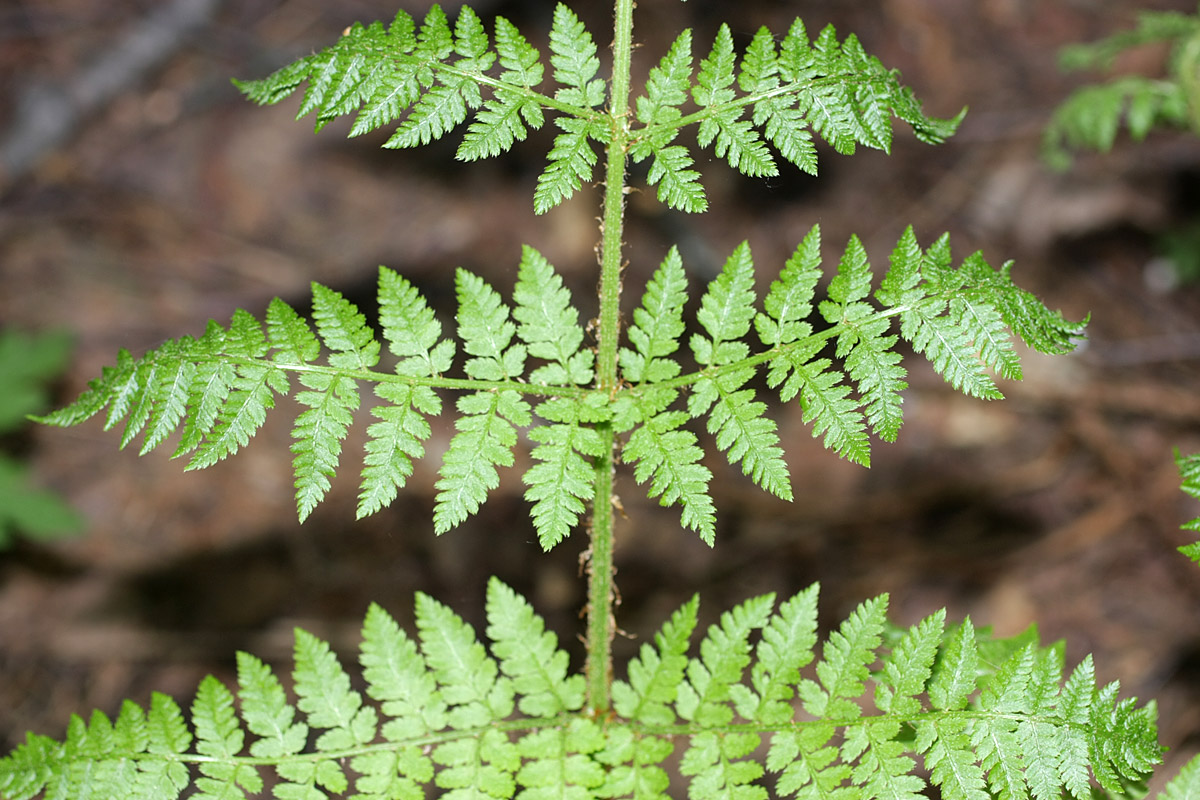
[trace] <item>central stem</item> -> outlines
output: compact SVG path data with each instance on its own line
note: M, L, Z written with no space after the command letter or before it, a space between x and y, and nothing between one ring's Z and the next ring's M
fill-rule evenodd
M615 0L613 58L610 103L611 137L607 147L600 258L600 306L597 339L597 385L600 390L612 393L617 389L618 346L620 333L619 307L623 256L623 234L625 175L629 132L629 100L631 65L633 0ZM612 673L612 643L615 629L614 610L614 579L613 482L615 434L611 424L600 424L597 429L603 440L603 455L594 461L594 495L590 533L590 557L588 565L587 688L589 708L598 715L609 710Z

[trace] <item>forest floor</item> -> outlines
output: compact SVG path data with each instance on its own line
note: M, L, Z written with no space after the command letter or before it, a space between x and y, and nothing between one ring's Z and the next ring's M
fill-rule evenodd
M1120 679L1125 693L1157 701L1173 764L1200 748L1200 571L1174 549L1189 540L1178 526L1200 512L1180 491L1172 450L1200 451L1200 284L1163 281L1165 237L1200 223L1200 141L1165 132L1054 174L1039 160L1039 136L1052 110L1084 77L1059 74L1054 54L1064 43L1097 38L1129 24L1136 7L1194 11L1194 3L909 0L773 3L757 0L737 4L641 2L638 54L655 61L681 27L693 25L701 52L718 27L713 8L738 9L740 43L762 23L781 33L799 14L813 33L829 21L901 72L933 115L950 116L971 106L958 137L934 149L899 131L893 153L821 154L821 176L744 180L719 161L700 161L713 207L699 218L664 212L647 192L630 195L625 317L669 245L679 243L696 295L740 240L749 240L762 275L772 275L813 225L820 224L829 265L856 233L879 268L909 223L924 245L949 230L957 259L979 249L994 266L1013 258L1015 280L1073 319L1091 314L1088 344L1069 357L1026 356L1026 380L1002 385L1006 400L987 403L960 397L914 359L899 442L876 445L870 470L840 461L813 440L797 405L776 409L796 496L790 504L768 497L721 461L711 461L720 525L711 551L623 475L617 557L622 654L648 638L671 610L699 591L707 620L744 598L771 590L785 597L819 579L825 623L840 621L861 599L889 591L895 619L908 624L939 608L1010 635L1037 621L1044 641L1066 638L1069 664L1093 652L1100 680ZM228 77L254 77L330 41L352 20L391 19L392 2L256 1L222 6L144 79L127 85L21 175L0 179L0 322L24 330L69 330L77 345L56 399L66 403L124 347L136 353L244 308L259 316L274 295L303 308L314 279L369 305L379 263L410 277L447 319L453 312L453 267L466 266L508 292L524 242L538 248L564 275L585 315L593 315L597 198L594 186L541 219L532 214L532 190L548 140L542 132L507 156L472 166L452 160L457 138L414 152L380 150L380 135L347 140L341 123L313 135L310 121L292 122L297 102L262 110L240 100ZM71 430L31 428L14 442L42 484L60 492L90 520L85 536L50 544L23 542L0 556L0 753L22 740L26 729L59 736L71 712L116 711L123 697L146 703L154 689L187 699L206 672L230 679L237 648L286 663L296 625L352 650L369 601L410 619L414 591L426 591L477 622L491 573L527 595L573 649L583 595L580 535L544 556L532 535L518 470L510 472L479 515L439 539L430 525L436 459L420 466L392 508L353 523L361 425L343 451L347 474L303 527L296 523L291 491L288 400L244 454L196 474L159 451L138 459L95 421ZM20 103L76 86L146 17L149 3L67 0L53 6L19 2L0 14L0 141L25 120ZM550 15L532 2L477 2L482 17L503 13L535 39ZM1163 53L1147 50L1121 67L1154 70ZM608 15L594 10L585 20L603 44ZM441 427L429 447L436 452L452 432Z

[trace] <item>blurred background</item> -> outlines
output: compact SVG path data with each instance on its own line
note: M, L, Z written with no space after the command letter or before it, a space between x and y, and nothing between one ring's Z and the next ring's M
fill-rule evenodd
M1139 9L1195 11L1189 1L883 0L719 3L642 0L634 26L642 75L686 25L704 55L722 18L735 13L739 48L764 23L781 35L798 15L813 34L830 22L901 73L934 116L971 110L952 142L932 149L899 128L892 156L870 151L848 159L822 148L819 180L783 165L781 177L753 181L700 154L711 210L694 218L662 210L651 192L630 195L626 318L670 244L679 243L696 297L740 240L750 241L764 288L812 224L820 223L830 270L853 232L859 234L878 269L908 223L925 246L949 230L957 261L978 248L994 266L1013 258L1015 280L1075 320L1091 313L1088 344L1072 357L1026 356L1026 381L1002 386L1004 402L963 399L913 359L899 443L876 446L870 470L840 461L812 439L796 405L776 410L797 496L790 504L763 494L721 458L709 459L720 522L712 551L622 473L617 557L622 657L650 637L670 611L699 591L706 622L737 601L770 590L786 596L820 579L825 624L836 624L863 598L890 591L894 618L907 625L940 608L1012 635L1036 620L1046 642L1066 637L1069 664L1093 651L1100 680L1120 679L1125 693L1159 700L1163 739L1176 765L1200 747L1200 571L1174 550L1189 539L1178 526L1200 512L1179 490L1172 450L1200 451L1200 235L1200 139L1166 131L1102 155L1081 154L1067 173L1052 173L1039 158L1040 135L1055 106L1090 76L1057 71L1058 48L1128 28ZM342 121L313 136L311 119L293 122L298 98L262 110L242 100L228 79L256 77L333 41L350 22L392 18L398 4L368 0L10 0L0 8L0 327L25 333L66 332L73 346L48 401L67 403L124 347L136 354L244 308L260 316L275 295L305 309L314 279L371 308L377 265L393 267L418 285L451 328L454 266L477 271L508 296L523 242L538 248L564 275L585 318L594 315L598 196L593 186L541 219L532 214L532 192L553 132L548 127L508 155L470 166L452 159L460 134L414 152L380 150L387 132L349 140ZM206 471L186 474L166 449L139 458L96 420L70 430L23 427L0 440L40 489L57 492L85 520L81 535L56 541L20 537L0 554L0 748L10 750L30 730L61 737L70 712L115 711L126 696L146 705L154 689L187 701L206 672L232 682L236 649L287 665L295 625L328 639L352 657L370 600L409 621L414 590L428 592L479 624L486 578L494 573L530 598L579 657L582 534L544 555L533 536L516 465L479 515L440 539L431 530L436 458L421 464L394 506L362 522L353 521L364 424L345 443L342 479L303 527L295 522L288 447L295 405L285 400L245 452ZM552 7L529 0L478 0L481 16L506 15L543 51ZM601 2L577 9L606 55L611 11ZM1152 46L1123 57L1117 70L1160 72L1164 51ZM436 454L452 433L444 420L428 445ZM423 17L425 4L398 5Z

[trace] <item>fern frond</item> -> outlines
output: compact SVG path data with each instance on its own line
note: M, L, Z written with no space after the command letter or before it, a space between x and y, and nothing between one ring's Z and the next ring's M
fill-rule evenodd
M383 337L388 341L390 351L399 359L395 369L398 374L428 377L449 371L455 348L453 340L439 340L443 328L424 298L410 282L393 271L381 266L379 270L378 289L379 319Z
M712 546L715 533L715 509L707 488L713 474L700 463L704 452L696 446L697 438L693 433L681 427L689 417L683 411L657 411L651 406L639 410L641 425L632 433L622 449L622 457L626 462L635 464L634 477L639 484L652 481L647 493L651 499L658 498L662 506L679 504L682 524L698 533L703 541Z
M185 792L212 798L261 792L269 770L275 796L321 798L351 793L362 798L409 797L436 790L455 796L667 797L672 788L664 762L680 744L679 773L686 780L670 796L817 797L863 800L924 797L926 778L948 800L1014 799L1088 796L1094 784L1119 793L1122 781L1137 780L1162 757L1154 732L1154 708L1119 699L1116 684L1097 688L1091 659L1086 659L1063 681L1063 648L1006 642L986 652L968 621L945 630L945 612L933 613L896 638L884 639L886 595L865 602L826 639L814 680L800 675L816 642L817 586L808 587L776 608L772 596L754 597L720 616L689 659L699 610L696 597L677 610L612 685L612 713L600 721L583 709L583 680L527 601L494 578L486 591L487 647L460 616L426 595L417 594L415 640L379 607L372 604L362 625L361 680L344 670L327 642L297 630L292 700L270 668L255 656L239 654L236 696L214 678L204 678L187 713L167 696L155 693L149 713L126 701L115 721L99 712L71 719L63 743L33 735L0 761L0 798L26 800L37 795L174 798ZM1165 789L1164 800L1185 798L1197 770L1191 764ZM771 741L764 761L751 757L764 734ZM998 667L989 662L990 654L1010 652Z
M388 505L396 498L398 489L403 487L413 470L413 462L425 455L423 443L432 433L426 418L439 415L442 410L441 400L430 387L405 384L381 383L376 388L376 395L388 404L371 408L371 414L379 420L368 427L361 486L355 518L361 519Z
M1200 498L1200 454L1183 455L1177 448L1175 452L1175 462L1180 474L1181 490L1193 498ZM1194 542L1178 548L1180 552L1189 557L1193 562L1200 563L1200 542ZM1190 531L1200 531L1200 517L1196 517L1183 525L1182 529Z
M718 624L711 626L700 646L700 657L689 660L686 680L680 686L676 701L677 714L684 720L697 720L709 728L726 725L733 719L733 710L728 703L732 685L740 681L751 660L749 638L752 633L765 625L774 606L775 595L767 594L752 599L723 614Z
M564 398L542 402L536 409L537 415L553 423L529 429L529 438L536 443L530 455L539 462L530 468L522 478L528 487L524 498L533 503L531 515L543 548L548 550L568 536L594 495L592 464L586 459L600 457L603 453L602 440L594 428L581 424L588 419L577 401Z
M1200 756L1194 756L1180 771L1175 777L1171 779L1157 796L1157 800L1186 800L1195 796L1200 790Z
M688 100L692 70L692 34L690 29L685 29L676 38L657 66L651 69L646 84L646 93L635 100L637 119L646 126L668 125L683 116L680 107ZM648 155L650 151L635 148L632 155L638 160ZM668 140L657 142L656 150L668 143L674 134L668 134Z
M530 372L530 382L562 386L587 384L593 379L594 354L579 351L585 334L578 322L579 313L572 304L571 295L554 269L542 255L529 246L524 246L518 272L518 279L512 296L515 304L513 316L517 323L516 335L528 345L528 355L551 362Z
M723 24L719 29L710 54L702 61L692 94L697 104L709 112L701 120L697 134L698 144L703 148L715 142L714 151L718 157L726 158L731 167L751 177L764 177L777 175L778 171L770 154L751 122L742 118L745 107L730 105L737 93L729 88L734 82L735 57L731 32L728 26Z
M517 439L516 427L527 427L531 422L529 405L513 390L482 392L461 396L456 405L462 415L456 423L457 434L452 438L439 473L434 513L434 530L439 535L451 529L476 512L486 499L488 492L500 485L496 465L513 466L513 449Z
M888 599L887 594L862 603L826 642L822 658L816 666L817 682L805 677L798 685L798 692L806 710L815 716L837 719L857 719L862 712L852 699L861 696L868 673L867 667L875 660L875 649L880 645L886 614Z
M1112 148L1123 123L1133 141L1142 141L1155 127L1190 128L1200 133L1200 113L1197 106L1200 90L1195 70L1200 60L1200 16L1169 12L1141 12L1134 27L1093 43L1068 46L1060 54L1060 65L1066 69L1110 69L1116 57L1127 50L1148 44L1162 42L1171 44L1166 77L1121 76L1104 83L1086 85L1073 92L1055 111L1043 134L1043 155L1054 167L1065 168L1071 164L1070 150L1090 149L1106 152Z
M295 440L292 447L298 517L303 522L330 489L330 480L336 472L341 446L360 401L356 382L346 377L315 373L302 375L300 382L311 390L299 392L296 396L297 401L309 408L298 416L292 434Z
M766 405L754 400L754 391L741 389L754 376L753 368L740 368L711 377L705 376L696 383L688 402L688 413L694 418L708 414L708 432L715 435L718 448L726 452L731 463L742 462L743 472L768 491L790 501L792 495L787 470L773 420L763 417ZM721 274L711 282L697 313L697 320L709 335L694 334L689 342L697 360L703 367L724 366L744 360L750 351L742 340L754 319L753 260L748 244L743 241L728 258Z
M806 337L812 333L812 326L806 321L812 309L812 301L817 283L821 276L820 226L814 226L804 238L787 261L777 280L773 281L764 300L764 313L759 313L755 319L755 326L761 342L766 346L774 348Z
M612 687L613 709L624 718L652 725L670 725L677 719L670 706L676 702L678 689L684 679L688 662L686 654L690 645L690 638L696 626L699 604L699 596L694 596L668 618L654 638L654 647L645 642L628 665L628 680L615 680Z
M249 98L260 103L278 103L308 81L298 117L315 112L318 129L337 117L355 114L351 137L400 121L385 147L411 147L435 141L465 122L473 109L477 112L458 149L458 158L470 161L502 153L527 136L527 127L538 128L544 123L543 110L553 99L534 91L545 71L538 52L509 21L499 16L494 23L494 46L476 12L464 5L452 30L444 11L434 5L418 29L407 12L399 11L391 24L351 25L334 45L287 66L260 81L234 81ZM559 109L590 109L602 102L605 84L586 72L595 59L586 52L591 37L577 22L556 17L554 47L558 80L569 82ZM491 87L489 97L481 89Z
M831 369L832 363L828 358L813 359L820 346L794 347L774 361L772 373L768 375L768 385L775 386L781 382L780 397L785 402L798 396L803 410L802 420L812 425L813 437L823 436L824 446L842 457L865 466L870 464L870 451L865 422L857 400L850 396L850 387L844 383L842 373L836 369Z
M554 80L562 86L556 93L556 98L573 105L588 108L594 108L604 103L605 91L604 81L595 78L600 66L596 46L591 35L572 10L562 3L556 5L550 35L551 64L554 69Z
M692 168L694 162L686 148L680 145L672 145L656 150L653 154L653 160L647 176L648 185L659 185L657 197L662 202L672 208L690 213L701 213L707 210L708 203L704 188L699 181L700 173Z
M678 250L672 246L648 283L640 307L633 311L633 324L628 331L628 338L637 351L622 347L620 354L620 363L624 379L632 383L657 382L674 377L681 371L678 362L667 357L678 349L680 337L684 330L682 311L687 299L687 280Z
M488 636L492 641L492 651L499 660L500 669L512 682L514 691L522 696L517 709L531 717L553 717L563 712L580 710L584 701L584 686L581 674L568 677L568 655L559 649L555 634L545 631L543 622L524 599L496 578L489 580L487 595Z
M555 123L563 132L556 136L553 147L547 157L549 163L539 176L534 196L535 213L542 214L555 207L573 195L584 181L591 180L597 157L588 140L607 142L607 135L604 129L594 121L571 118L556 118Z
M731 464L741 462L744 473L763 489L785 500L792 500L789 472L780 447L776 423L764 415L767 409L765 404L754 399L754 390L741 388L755 375L752 369L724 372L716 378L703 378L695 384L688 402L688 412L693 418L707 414L707 431L715 436L718 449L725 451Z
M689 154L682 146L673 143L682 124L698 121L697 142L748 176L771 176L779 172L767 141L787 160L813 175L818 170L813 138L817 134L842 154L852 154L858 145L890 151L893 117L908 123L922 141L938 142L953 134L963 115L943 120L925 116L910 90L900 85L896 74L866 52L853 34L839 43L835 29L828 27L810 44L803 24L796 19L776 52L773 34L763 27L755 34L739 65L729 28L723 24L692 83L691 32L685 30L649 77L644 95L636 99L637 117L644 127L636 130L631 155L636 162L654 156L648 181L659 186L659 201L684 211L702 211L707 205ZM700 110L686 116L680 107L689 93Z
M762 629L762 636L757 645L750 675L750 687L735 684L729 688L739 715L747 719L771 723L791 718L794 710L789 702L794 695L792 687L800 681L799 670L811 663L816 642L818 584L813 584L783 603L777 613L771 616Z
M187 429L176 455L182 455L184 446L197 451L187 466L188 470L208 467L233 454L246 445L265 421L267 411L274 406L274 395L287 395L290 389L286 374L275 366L261 363L243 363L235 367L227 363L224 369L198 370L192 393L198 389L203 392L206 400L220 400L219 410L209 422L201 413L189 418L205 426L193 428L190 432L198 435L194 442ZM239 310L233 317L229 330L225 332L223 347L224 353L235 358L260 359L267 353L267 345L260 324L247 313ZM118 395L113 404L114 412L122 398ZM215 381L219 384L215 391L211 383Z
M459 267L456 273L456 289L459 305L457 318L459 335L465 351L474 357L465 362L464 371L472 378L494 381L522 376L525 366L526 348L519 344L509 346L517 328L509 319L510 311L497 292L481 278Z

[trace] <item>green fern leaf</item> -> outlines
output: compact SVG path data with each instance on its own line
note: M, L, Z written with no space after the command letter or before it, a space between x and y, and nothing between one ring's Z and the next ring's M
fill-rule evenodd
M514 702L512 681L500 673L497 664L486 652L471 626L445 606L425 594L417 593L416 620L421 639L421 650L440 685L442 697L449 707L449 725L456 729L479 727L508 716L513 710Z
M862 711L851 699L860 696L863 691L863 682L868 676L867 666L875 659L874 650L880 645L888 601L887 594L862 603L827 641L823 650L823 657L816 667L818 683L806 678L798 686L806 711L815 716L833 719L857 719Z
M156 372L151 399L152 404L147 418L148 428L140 452L143 456L159 445L177 428L187 413L187 405L197 373L196 365L182 354L165 360ZM186 351L190 342L185 337L178 350ZM160 352L172 348L169 343L160 348ZM126 435L130 432L131 425L126 427ZM127 444L124 435L122 445Z
M304 373L300 381L311 390L297 393L296 401L310 408L297 417L292 433L295 440L292 446L297 506L300 521L304 521L329 490L331 477L336 473L342 442L353 419L353 412L358 408L360 400L356 383L349 378L321 373Z
M677 144L656 150L647 178L648 185L659 185L657 196L659 201L672 208L689 213L701 213L707 210L708 202L703 187L699 182L700 173L690 168L694 163L686 148Z
M539 176L534 196L534 205L536 214L543 214L572 196L580 187L583 181L591 181L597 157L588 140L606 141L606 132L596 122L568 117L555 118L555 124L564 132L557 135L548 157L548 165Z
M543 402L536 409L538 415L555 423L531 428L528 435L536 444L530 455L539 462L525 473L523 480L526 485L525 499L533 503L531 514L541 544L546 551L568 536L594 496L593 468L584 456L598 458L603 454L603 443L595 429L578 424L582 421L578 401L561 399Z
M751 661L749 636L766 624L774 605L775 595L767 594L744 602L721 616L719 624L711 626L700 646L700 658L690 658L687 670L687 680L679 686L676 704L678 714L682 719L696 721L707 727L715 728L727 725L733 720L733 710L729 704L731 686L741 680L744 671ZM698 746L693 740L693 749Z
M694 335L690 343L697 360L703 366L720 366L744 360L749 352L746 344L740 341L747 332L754 317L754 269L752 256L748 243L743 241L727 259L720 275L712 281L703 297L696 317L709 336Z
M909 333L908 338L916 352L926 355L935 370L957 390L970 396L985 399L1002 399L1002 395L977 357L975 347L968 333L961 328L955 314L943 315L945 302L936 297L913 307L911 311L902 316Z
M768 377L768 385L773 387L782 382L780 396L785 402L799 395L803 412L803 422L812 424L813 437L824 436L824 446L842 457L865 466L870 464L870 447L859 403L849 396L850 389L842 380L842 374L832 367L829 359L812 359L820 347L820 342L804 347L794 347L775 359Z
M605 91L604 81L595 78L601 64L596 55L596 46L591 35L572 10L560 3L556 6L550 36L551 64L554 69L554 80L563 87L556 91L555 98L561 101L584 108L594 108L604 103Z
M457 86L438 85L431 88L414 104L410 113L392 136L382 146L394 149L414 147L427 144L440 138L467 119L468 108L461 89Z
M553 798L595 797L594 791L605 782L605 771L590 755L604 746L605 737L600 727L590 720L576 718L566 730L550 729L533 732L518 743L521 754L526 760L516 777L517 783L524 787L520 796L529 800L549 800Z
M207 383L214 378L223 381L229 371L234 371L234 377L228 383L228 396L224 399L211 430L205 432L203 441L196 445L197 451L187 466L188 470L207 467L235 453L247 444L264 422L267 410L274 406L274 394L285 395L290 391L285 373L276 367L259 364L244 364L235 370L215 370L210 374L205 370L198 370L197 379ZM260 325L248 314L240 311L234 316L226 341L226 354L258 359L265 355L266 345ZM185 429L185 437L180 447L190 443Z
M1180 474L1181 490L1193 498L1200 498L1200 454L1183 455L1177 448L1174 455L1177 468ZM1180 552L1189 557L1193 562L1200 563L1200 543L1194 542L1178 548ZM1200 530L1200 516L1182 525L1182 529L1192 531Z
M482 22L474 10L463 5L456 20L453 35L453 52L461 57L454 62L455 70L481 74L492 66L497 56L491 49L489 39ZM447 30L438 23L429 41L438 43L429 57L433 60L443 60L448 57L450 48ZM480 104L478 86L469 82L458 82L469 105L474 108Z
M646 94L638 97L635 102L637 119L646 126L671 124L683 114L679 108L687 100L691 86L692 64L692 34L690 29L685 29L676 38L657 66L651 69L646 84ZM634 147L634 157L638 160L650 154Z
M975 691L977 679L977 653L974 627L968 617L954 629L936 663L928 691L930 701L933 708L939 710L958 710L966 706L968 697Z
M389 345L389 350L400 359L395 368L398 374L426 377L436 376L449 370L454 353L454 343L450 340L441 340L442 326L425 300L411 283L391 270L379 267L379 318L383 336Z
M694 797L727 797L733 800L765 800L767 793L763 787L752 784L763 775L763 766L755 760L745 760L759 744L759 737L752 733L729 733L721 736L714 732L706 732L692 737L691 745L680 763L680 774L693 777L689 788Z
M497 17L495 23L495 41L500 63L506 70L499 75L502 81L525 87L532 87L541 83L545 67L540 62L540 53L536 48L529 44L514 25L503 17Z
M980 255L976 254L964 260L960 270L967 282L966 298L978 298L995 307L1006 325L1025 343L1039 352L1051 354L1065 354L1074 350L1086 327L1088 320L1073 322L1065 319L1060 312L1050 310L1031 293L1016 286L1011 277L1012 262L1007 262L998 270L993 269Z
M524 372L526 348L519 344L509 347L517 328L509 319L510 312L496 291L478 276L460 268L456 271L456 289L459 305L457 318L459 335L465 351L475 357L468 360L464 368L469 377L494 381L518 377Z
M298 697L297 707L307 715L307 724L313 729L325 731L318 736L316 743L318 750L341 750L368 743L374 739L377 729L377 713L373 706L364 705L361 695L351 687L350 680L327 643L297 628L295 647L294 689Z
M975 755L971 752L966 720L934 719L919 724L915 749L924 755L925 766L930 775L930 782L946 796L971 800L988 800L989 795L983 770L976 762Z
M320 355L321 347L319 341L303 318L291 307L278 298L274 298L269 305L266 314L266 323L269 344L273 350L272 358L277 364L292 365L302 365L312 362Z
M910 628L885 660L875 693L876 707L881 711L899 716L906 716L920 711L922 707L918 695L923 693L932 673L933 664L943 634L945 615L944 610L927 617L918 624Z
M838 334L836 355L845 359L845 371L855 383L865 404L866 418L877 435L886 441L894 441L902 424L901 393L907 387L905 370L900 364L901 356L892 349L899 338L884 335L890 327L890 320L877 315L873 306L866 301L871 289L871 271L865 250L857 237L851 237L839 265L837 274L829 286L829 300L820 304L821 313L827 321L837 326Z
M361 487L358 499L356 518L360 519L375 512L388 505L396 498L398 489L403 487L413 470L413 461L425 455L423 443L431 434L431 428L425 417L440 415L442 407L441 400L431 388L424 386L381 382L376 388L376 395L389 404L371 408L371 414L379 420L368 427Z
M697 446L695 434L681 428L689 416L682 411L663 411L652 415L642 415L643 424L635 430L624 445L622 456L626 462L635 464L634 478L640 485L653 478L647 494L651 499L658 498L661 505L679 504L682 510L681 520L683 525L697 532L705 543L712 546L715 534L715 510L707 487L712 476L708 468L699 463L703 457L703 451Z
M196 732L196 752L213 760L200 763L200 770L203 776L195 784L201 791L200 796L216 798L240 794L239 787L253 793L261 792L263 786L261 777L256 769L248 765L235 766L228 762L242 750L245 736L233 711L233 696L222 683L210 675L201 682L191 710Z
M925 780L911 772L916 762L906 754L906 745L894 740L901 730L900 721L891 719L859 725L848 730L841 749L841 757L847 762L858 761L851 774L852 783L862 786L863 794L872 797L894 798L898 800L920 800L926 787Z
M581 709L584 701L584 684L582 675L567 676L569 658L566 652L558 649L556 634L545 631L543 622L528 603L495 577L489 581L487 594L488 636L493 642L492 651L499 660L500 670L511 680L514 691L522 696L517 706L522 713L534 717L551 717L563 712Z
M714 151L718 157L726 158L731 167L751 177L775 176L779 173L769 152L750 121L741 119L745 107L727 105L735 98L735 92L728 87L733 83L735 58L731 33L727 25L721 25L710 55L702 61L695 88L691 91L697 103L710 111L701 121L697 135L700 147L707 147L715 142Z
M369 607L363 626L363 637L359 659L367 685L366 692L374 700L379 702L382 714L390 719L383 724L381 732L391 742L420 737L447 726L447 709L436 683L416 645L390 615L375 603Z
M731 464L741 462L743 471L761 488L789 502L793 497L788 470L779 443L775 422L764 415L767 405L754 399L754 390L741 388L754 376L752 368L722 373L714 379L704 378L696 383L688 402L688 414L694 418L706 414L708 433L715 435L718 449L725 451Z
M238 652L237 659L239 692L238 696L242 715L248 730L260 738L250 744L250 752L253 757L271 759L296 754L304 749L308 734L308 725L295 720L296 710L287 700L283 687L267 665L256 657L244 652Z
M471 124L456 154L456 158L463 161L471 161L498 155L511 149L517 141L524 141L528 134L526 125L538 130L544 123L544 118L537 102L517 92L498 88L493 98L484 102L484 106L476 115L476 121Z
M1195 797L1200 790L1200 757L1193 757L1180 771L1175 777L1171 779L1157 796L1156 800L1188 800Z
M691 635L696 626L699 603L699 596L694 596L668 618L654 639L655 646L643 644L637 656L630 661L628 667L628 681L616 680L612 686L613 707L622 717L652 725L670 725L676 721L676 716L670 707L676 700L678 688L682 683L688 663L687 652Z
M813 655L812 649L816 642L818 584L814 584L785 601L762 629L762 637L756 647L755 660L751 669L752 692L746 687L735 685L730 688L738 711L743 718L771 724L791 719L794 712L789 702L793 696L792 687L800 681L799 670L811 662Z
M363 86L361 91L362 109L356 117L349 135L353 137L378 129L400 117L420 97L420 86L414 65L403 61L385 60L376 67L375 80ZM413 19L404 10L398 10L379 49L397 56L414 53L417 43Z
M624 797L666 798L670 782L664 763L678 742L685 747L677 766L689 796L797 797L841 800L918 797L928 782L949 800L1024 799L1090 794L1089 772L1109 792L1141 776L1162 757L1154 734L1154 708L1118 699L1115 683L1096 689L1091 660L1082 662L1060 688L1064 647L1040 648L1029 635L982 646L968 622L943 635L944 611L930 616L883 646L885 596L866 602L828 638L813 681L799 676L815 641L817 588L811 586L771 614L771 597L753 598L720 617L690 660L687 655L698 611L695 597L676 612L628 665L628 679L612 683L612 713L602 722L583 712L582 676L569 676L566 657L525 600L494 579L488 586L487 614L491 656L462 618L423 594L415 600L419 646L377 605L364 619L360 663L369 701L364 701L326 643L298 630L293 674L298 702L293 707L272 671L254 656L238 655L240 722L231 695L215 678L205 678L190 709L196 743L177 704L155 694L149 714L127 701L114 722L100 712L70 720L63 744L33 735L0 762L0 793L8 800L48 797L175 797L185 790L202 797L242 797L263 787L262 768L274 768L273 795L283 798L320 798L351 793L365 800L421 796L431 790L458 797ZM1174 800L1193 779L1190 766L1168 787L1165 800ZM876 713L867 713L868 667L876 660ZM796 718L791 690L797 690L806 715L820 709L820 716ZM764 760L751 758L765 732L771 740ZM997 670L986 662L1000 652L1010 653ZM750 637L761 631L752 664ZM777 776L773 785L763 782L764 768ZM984 687L976 696L976 676L983 674Z
M812 301L816 285L821 276L820 229L815 224L786 262L778 280L772 282L764 302L765 313L759 313L755 319L755 327L763 344L773 348L807 337L812 333L812 327L806 321L812 309ZM781 382L783 378L773 379L770 385L774 386Z
M620 362L624 378L631 383L656 382L675 377L680 371L679 364L668 356L677 350L684 327L682 312L687 299L687 280L678 251L672 247L648 283L641 306L633 311L633 323L628 332L629 339L636 349L621 348Z
M516 335L528 345L528 355L552 362L531 372L530 382L554 385L579 385L591 383L594 373L592 366L594 359L590 354L579 353L585 333L578 323L578 312L572 304L570 291L563 286L561 277L541 254L529 246L524 246L518 272L518 279L512 296L515 304L513 316L517 323Z
M434 512L435 533L441 534L456 526L477 511L489 492L500 484L495 465L513 466L512 448L516 443L517 435L514 426L527 427L531 422L529 406L515 391L507 390L498 392L480 392L460 397L456 406L463 415L456 423L457 433L452 439L444 457L439 479L435 485L438 490Z
M850 766L838 760L838 749L828 744L833 737L835 729L833 725L818 723L795 732L779 733L773 736L766 762L768 771L781 773L776 785L777 792L785 797L793 795L803 798L829 798L833 800L849 800L862 794L844 783L851 775Z

